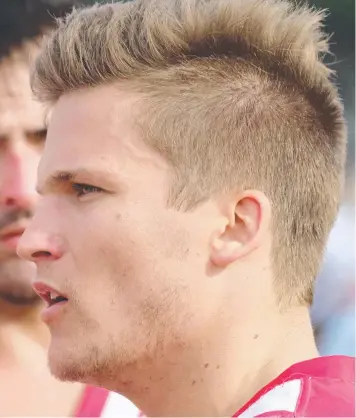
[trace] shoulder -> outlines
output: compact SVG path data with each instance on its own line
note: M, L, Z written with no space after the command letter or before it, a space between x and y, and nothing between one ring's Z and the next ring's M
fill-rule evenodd
M333 356L331 357L322 357L293 365L255 395L235 416L243 418L252 417L293 417L297 416L310 417L327 417L355 416L355 358L343 356Z

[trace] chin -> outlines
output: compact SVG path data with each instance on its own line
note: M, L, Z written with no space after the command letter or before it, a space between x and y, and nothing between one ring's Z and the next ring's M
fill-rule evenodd
M51 373L54 377L62 381L71 382L78 382L98 386L108 386L108 382L112 382L118 377L114 370L118 370L117 356L113 356L115 352L110 344L106 344L100 347L87 341L78 342L74 340L72 345L70 341L59 341L54 338L51 342L48 353L48 362Z
M79 339L71 338L61 338L52 334L51 342L48 351L48 365L53 376L62 381L79 382L87 383L86 382L92 371L93 367L98 363L97 354L98 351L93 349L86 341L80 341Z
M48 363L51 374L56 378L62 381L73 382L81 382L86 383L86 379L88 371L88 366L81 358L81 352L73 350L69 350L68 347L57 347L52 341L49 348L48 357Z

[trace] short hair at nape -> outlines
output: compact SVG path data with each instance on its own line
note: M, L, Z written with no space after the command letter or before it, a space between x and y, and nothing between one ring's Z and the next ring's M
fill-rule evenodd
M346 142L346 132L342 104L333 80L333 73L322 60L328 52L328 38L323 32L324 12L282 0L136 0L128 3L100 5L76 10L58 23L58 28L46 41L36 62L32 78L32 88L41 101L53 103L62 95L77 89L118 82L142 93L142 117L140 123L145 125L143 138L171 163L174 174L168 204L183 210L191 210L201 202L218 193L255 188L263 191L271 200L273 208L272 234L273 239L271 255L278 299L288 304L311 304L314 279L319 270L328 235L336 217L343 183Z

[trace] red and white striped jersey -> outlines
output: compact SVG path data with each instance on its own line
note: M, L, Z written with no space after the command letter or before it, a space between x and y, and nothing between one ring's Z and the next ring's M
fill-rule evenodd
M74 416L75 418L84 417L93 417L116 418L122 417L129 418L135 418L139 417L139 411L134 404L124 397L116 393L110 392L104 389L95 387L87 386L85 390L80 404Z
M293 365L261 390L243 407L233 417L245 418L262 417L355 417L355 358L343 356L332 356L328 357L321 357Z

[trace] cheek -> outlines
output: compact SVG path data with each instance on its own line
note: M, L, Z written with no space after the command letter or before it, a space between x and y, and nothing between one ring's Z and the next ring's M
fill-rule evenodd
M68 259L72 265L73 275L77 278L70 285L77 295L87 295L77 300L82 306L89 305L92 300L101 301L90 306L91 311L104 303L109 310L119 307L123 310L126 304L132 304L142 299L142 288L140 284L145 283L151 274L146 268L152 258L151 252L143 231L139 233L136 227L132 226L131 220L113 213L96 208L90 215L86 213L80 221L76 222L76 228L70 228L68 223L66 228L68 232L67 239L69 247L69 255Z
M103 298L108 306L119 306L122 310L126 306L139 310L162 309L176 299L183 298L184 293L199 293L199 287L203 285L201 279L206 267L205 255L200 253L196 249L201 248L201 236L192 237L190 226L184 225L176 214L171 211L151 208L147 205L131 205L120 213L116 210L97 207L78 218L77 228L69 228L71 248L75 271L82 277L81 282L85 292L92 292L95 298ZM115 208L120 205L115 203ZM145 210L140 209L144 206Z
M205 255L198 252L201 247L201 237L197 233L194 239L188 228L182 226L176 218L172 219L165 213L155 212L153 216L148 213L140 214L130 211L126 214L118 214L96 210L91 217L87 216L81 228L72 232L74 274L77 280L73 280L73 290L77 297L79 316L87 321L92 321L96 328L114 336L120 328L120 338L126 335L131 339L133 329L138 330L142 338L163 339L161 332L167 332L179 339L179 335L190 335L194 338L198 328L209 322L211 305L211 295L216 296L206 281L205 271L206 265Z
M118 305L122 311L127 306L137 309L142 309L142 305L148 300L153 300L159 298L163 291L167 274L172 274L166 266L167 260L171 262L182 258L180 252L183 245L178 245L179 255L174 250L169 236L162 226L157 224L152 218L135 216L132 211L130 215L103 212L98 210L90 217L85 217L86 221L76 230L71 231L71 252L74 265L74 269L81 278L81 286L85 292L95 292L95 298L105 299L106 306L113 308Z

